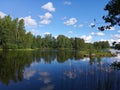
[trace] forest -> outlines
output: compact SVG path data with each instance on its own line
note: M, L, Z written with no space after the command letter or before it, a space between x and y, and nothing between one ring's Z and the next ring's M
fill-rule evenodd
M85 43L84 39L76 37L72 38L70 38L64 35L58 35L57 39L50 34L48 34L43 37L42 37L39 35L35 36L30 32L26 32L25 27L24 20L22 19L17 19L19 18L12 19L9 15L7 16L3 17L5 18L0 18L0 49L40 49L47 48L56 49L65 48L79 50L94 49L99 50L103 49L110 48L110 46L108 42L109 41L102 41L91 43Z

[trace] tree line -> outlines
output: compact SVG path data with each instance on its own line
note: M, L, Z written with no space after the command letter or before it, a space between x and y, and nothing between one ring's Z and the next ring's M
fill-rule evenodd
M89 43L85 43L84 39L76 37L74 38L68 38L68 37L64 35L60 35L56 38L54 37L50 34L46 35L43 37L42 37L39 35L35 36L30 32L26 32L25 27L24 20L22 19L19 20L18 18L13 19L9 16L5 16L4 18L0 18L0 48L3 49L21 49L32 48L30 49L41 48L39 49L44 48L69 48L78 50L91 49L89 48L99 49L103 49L108 48L110 47L108 41L104 41L94 42L93 44Z

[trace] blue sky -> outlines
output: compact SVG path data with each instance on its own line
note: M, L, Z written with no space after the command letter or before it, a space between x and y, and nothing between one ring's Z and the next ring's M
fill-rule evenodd
M35 35L39 35L44 36L44 34L51 34L56 37L61 34L62 34L69 37L78 37L83 38L86 42L90 42L107 40L110 42L116 41L120 42L120 27L112 27L111 30L107 30L103 32L102 32L98 30L97 29L98 26L105 25L104 20L103 22L102 16L107 14L106 10L105 12L104 9L105 5L107 4L109 0L66 0L23 0L11 0L13 1L7 0L0 0L0 16L3 17L6 15L10 15L13 19L15 18L24 19L25 21L25 27L27 32L29 31L33 33ZM95 24L95 27L93 28L89 27L92 25L90 24ZM97 21L95 22L94 23L94 18Z

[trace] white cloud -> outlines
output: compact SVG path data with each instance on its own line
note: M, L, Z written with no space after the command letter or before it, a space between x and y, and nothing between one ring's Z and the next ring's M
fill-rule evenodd
M91 35L95 35L95 32L92 32Z
M116 34L112 36L115 37L113 38L120 39L120 34Z
M0 11L0 17L3 18L8 14L6 14Z
M113 34L115 35L111 35L112 39L108 41L110 42L111 42L111 43L115 41L115 42L119 43L120 41L120 34Z
M56 40L58 36L54 36L54 37Z
M112 46L112 43L115 42L119 43L120 41L120 39L108 39L110 40L105 40L109 42L110 46Z
M120 30L118 30L118 33L120 33Z
M77 19L75 18L71 18L65 22L63 23L68 26L71 25L75 25L73 24L77 23Z
M120 41L120 39L117 39L118 44Z
M92 37L91 35L88 36L84 35L79 38L82 38L86 41L85 42L89 43L90 41L91 43Z
M51 20L47 19L44 19L40 21L40 24L46 24L46 25L51 23Z
M37 24L36 20L31 18L31 16L27 16L27 17L22 18L24 17L18 19L24 19L25 25L26 26L36 26Z
M109 31L110 30L113 30L111 31L115 30L115 27L110 27Z
M80 28L84 27L84 24L80 24L78 25L74 25L75 28Z
M51 19L53 17L51 13L48 12L43 15L38 16L41 17L39 18L43 20L40 21L40 24L50 24L51 22L50 18Z
M73 3L69 1L65 1L64 4L65 5L71 5Z
M120 39L102 39L99 41L108 41L110 45L111 47L112 45L112 44L114 41L118 43L120 42Z
M99 32L95 34L98 36L102 36L106 35L102 32Z
M52 18L52 14L48 12L43 15L38 16L42 19L48 19Z
M111 42L112 42L116 41L113 39L108 40Z
M117 40L111 39L109 40L108 40L111 47L112 45L112 43Z
M33 29L29 31L26 32L31 32L32 34L38 36L36 35L40 35L40 31L38 30Z
M40 8L42 8L51 12L54 12L55 10L55 9L52 2L49 2L47 3Z
M107 41L109 40L102 39L99 41Z
M91 35L102 36L106 35L102 32L96 32L98 33L92 32Z
M44 35L48 35L52 33L49 32L45 32Z

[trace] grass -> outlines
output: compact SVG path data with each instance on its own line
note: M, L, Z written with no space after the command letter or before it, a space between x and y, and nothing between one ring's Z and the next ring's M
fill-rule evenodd
M113 55L109 52L97 52L96 55L98 57L108 56L109 57Z
M30 51L39 50L41 49L35 48L37 49L26 48L24 49L4 49L4 51ZM3 51L3 49L0 49L0 51Z
M83 57L89 57L92 56L92 57L103 57L106 56L109 57L113 55L110 52L104 52L104 51L101 51L99 50L98 52L97 50L92 50L90 51L90 50L82 50L78 52L79 55ZM25 48L25 49L6 49L7 51L35 51L35 50L44 50L39 48L31 49L31 48ZM67 48L60 48L58 50L71 50ZM45 50L54 50L50 48L47 48ZM0 51L3 51L3 49L0 49ZM71 49L72 50L72 49Z
M95 50L90 51L86 50L87 51L79 51L79 53L81 56L88 57L90 56L95 57L102 57L106 56L109 57L113 55L109 52L98 51L98 52Z

